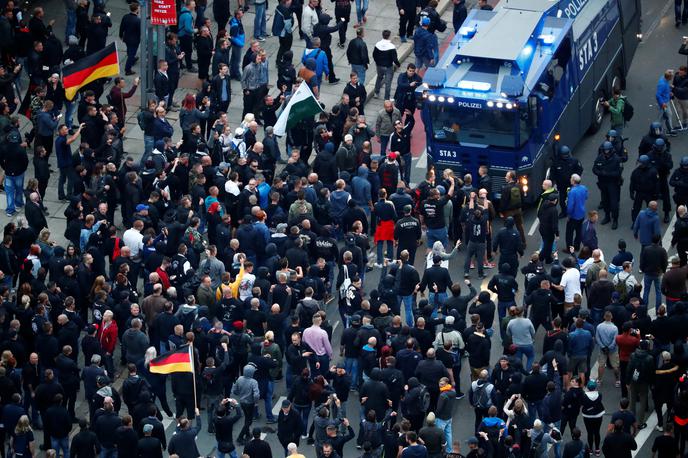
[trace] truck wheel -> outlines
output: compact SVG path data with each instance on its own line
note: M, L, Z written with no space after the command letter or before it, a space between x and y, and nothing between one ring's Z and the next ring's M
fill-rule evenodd
M595 102L591 124L588 130L588 134L594 134L600 130L603 120L605 111L601 101L599 97L597 97Z

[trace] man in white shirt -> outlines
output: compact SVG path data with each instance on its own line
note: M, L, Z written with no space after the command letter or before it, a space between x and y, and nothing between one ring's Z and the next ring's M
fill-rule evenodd
M577 294L581 294L580 277L580 273L576 267L573 258L569 257L562 261L562 266L566 269L562 277L559 285L551 285L556 289L564 291L564 311L565 313L573 307L574 301L574 296Z
M140 220L135 220L132 227L123 233L122 240L125 246L130 247L132 259L136 262L140 262L143 248L143 238L142 231L144 227L144 223Z

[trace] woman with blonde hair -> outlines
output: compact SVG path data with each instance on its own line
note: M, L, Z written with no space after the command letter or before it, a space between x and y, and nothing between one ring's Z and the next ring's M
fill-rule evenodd
M95 299L99 292L103 291L106 280L104 276L100 275L95 278L95 279L90 292L89 295L89 300L92 301Z
M29 419L27 415L21 415L14 430L14 434L11 438L10 445L14 457L24 458L36 456L34 439L34 435L30 425Z
M155 347L151 346L145 352L144 360L139 362L137 365L138 374L145 379L149 383L152 392L159 401L162 408L169 417L173 415L167 400L166 379L166 375L153 373L149 371L150 362L157 357L158 353Z
M50 239L51 231L47 228L43 228L40 232L37 239L36 244L41 248L39 259L42 265L47 266L50 260L54 254L54 248L56 245L56 243Z

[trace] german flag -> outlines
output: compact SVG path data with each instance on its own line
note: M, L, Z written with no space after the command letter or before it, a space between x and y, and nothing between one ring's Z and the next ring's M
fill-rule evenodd
M179 348L173 351L160 356L150 361L149 369L151 373L168 374L178 372L194 372L193 365L193 351L191 346L187 345Z
M85 57L74 63L63 68L63 86L65 90L65 95L68 100L73 100L77 92L80 88L97 79L118 75L119 73L119 66L117 50L114 42L99 51Z

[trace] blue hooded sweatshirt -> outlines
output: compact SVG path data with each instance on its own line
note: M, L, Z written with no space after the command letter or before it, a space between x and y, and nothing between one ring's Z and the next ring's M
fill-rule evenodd
M352 197L356 203L364 209L368 207L368 203L372 200L372 196L371 191L372 191L371 184L368 180L368 168L362 165L358 167L357 176L353 178L351 186L353 195Z

